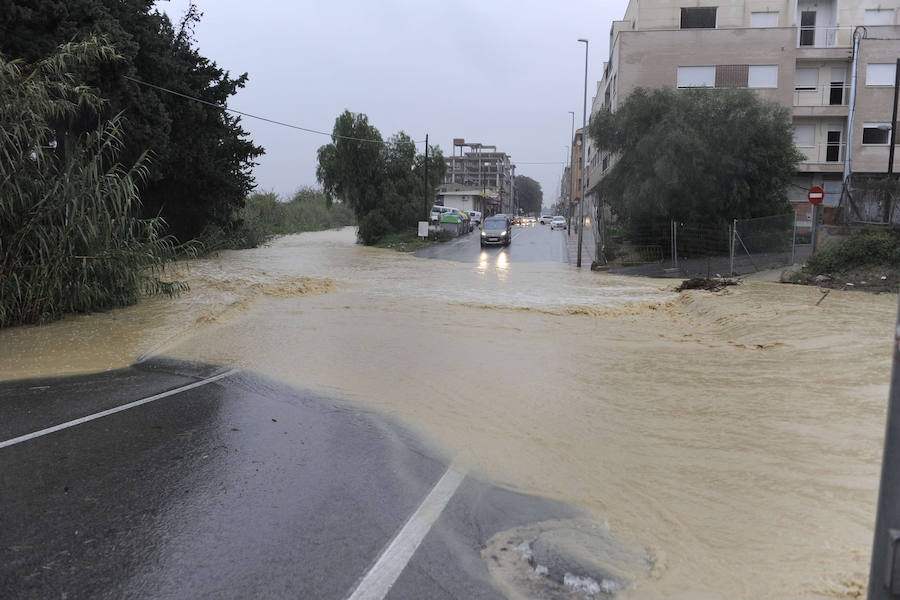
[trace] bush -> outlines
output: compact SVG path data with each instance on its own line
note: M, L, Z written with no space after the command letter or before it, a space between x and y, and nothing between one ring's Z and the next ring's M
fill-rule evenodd
M393 230L392 225L379 209L375 209L360 220L358 234L361 241L368 246L376 243Z
M70 76L73 65L99 65L114 54L114 49L94 40L61 46L54 55L23 71L19 63L0 58L0 185L0 327L50 320L66 313L93 312L133 304L144 294L176 294L188 289L184 282L161 280L166 262L175 256L174 240L165 234L165 222L160 218L140 219L139 185L148 175L143 159L130 168L116 162L125 145L121 117L99 122L95 130L79 136L66 133L59 124L98 111L104 102Z
M813 275L845 272L858 267L871 266L900 266L900 234L893 231L878 229L867 229L858 232L846 239L825 248L818 252L810 258L804 270L808 274Z

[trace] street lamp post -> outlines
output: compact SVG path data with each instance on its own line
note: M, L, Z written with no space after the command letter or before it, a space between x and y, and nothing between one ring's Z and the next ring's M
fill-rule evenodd
M570 168L569 177L569 181L567 185L568 197L565 199L566 203L567 235L571 234L572 211L571 199L573 184L573 175L571 161L571 157L574 147L574 133L575 111L568 111L571 116L571 133L569 143L569 158L568 160Z
M898 102L898 89L900 89L900 58L898 58L896 63L894 89L894 93L892 119L890 126L890 139L888 173L889 175L893 174L894 150L896 141L895 138L895 132L897 120Z
M580 37L577 41L585 43L585 66L584 89L583 118L581 154L581 186L579 204L579 218L577 248L577 257L576 266L580 268L582 260L582 246L584 222L584 217L583 213L584 209L586 158L586 144L585 140L586 130L587 77L588 73L588 58L589 40Z

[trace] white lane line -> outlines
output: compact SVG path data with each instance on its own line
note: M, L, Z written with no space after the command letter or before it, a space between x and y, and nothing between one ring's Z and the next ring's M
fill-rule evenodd
M0 442L0 449L81 424L148 403L214 382L236 373L236 368L226 372L171 390L97 413L24 435Z
M451 465L416 511L409 519L400 531L384 550L377 561L363 578L347 600L383 600L390 590L437 519L452 497L465 476L463 472L459 471Z

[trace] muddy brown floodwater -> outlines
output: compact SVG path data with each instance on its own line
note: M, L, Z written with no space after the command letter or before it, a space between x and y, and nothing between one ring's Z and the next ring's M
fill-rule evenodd
M485 254L474 264L425 259L354 245L352 230L284 237L264 248L230 253L177 267L193 289L177 300L151 299L131 308L0 332L0 378L110 370L155 353L248 369L350 400L398 417L492 482L585 506L619 538L651 551L657 562L651 577L626 594L634 598L794 598L855 597L864 594L876 502L897 295L833 292L816 308L817 289L751 281L716 295L704 292L672 293L670 282L581 272L565 264L508 262L504 252Z

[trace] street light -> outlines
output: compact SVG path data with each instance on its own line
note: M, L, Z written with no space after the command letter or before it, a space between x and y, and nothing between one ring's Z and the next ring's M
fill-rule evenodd
M587 78L588 72L588 58L589 40L580 37L577 41L585 44L585 66L584 89L583 117L582 140L581 152L582 156L581 167L581 186L579 204L579 219L576 266L580 269L582 258L582 244L584 223L583 223L585 175L586 167L586 145L585 141L586 129Z
M569 151L569 158L567 159L570 169L569 176L569 180L567 184L568 197L565 199L566 205L567 235L571 234L572 211L571 200L572 188L574 187L573 182L573 175L571 161L571 156L574 146L574 133L575 111L568 111L571 116L571 132L568 149Z

